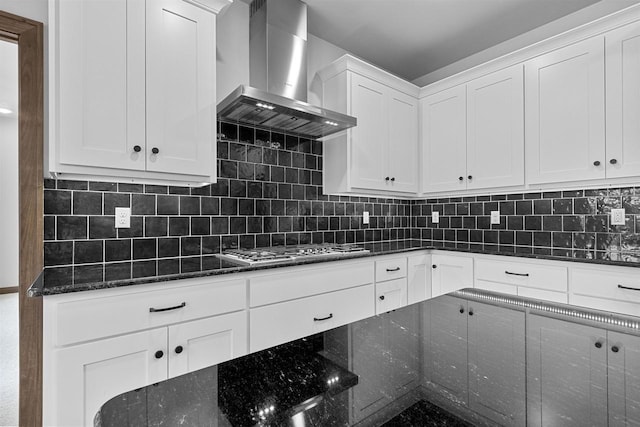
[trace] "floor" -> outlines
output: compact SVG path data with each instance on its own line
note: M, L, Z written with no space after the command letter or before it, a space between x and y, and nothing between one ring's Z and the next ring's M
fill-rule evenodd
M415 404L383 425L383 427L405 427L409 426L432 427L470 427L472 425L458 418L454 415L424 400Z
M0 295L0 426L6 427L11 426L17 426L18 422L18 293Z

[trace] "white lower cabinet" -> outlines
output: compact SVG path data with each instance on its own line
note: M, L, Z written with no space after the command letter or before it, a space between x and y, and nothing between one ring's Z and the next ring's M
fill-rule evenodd
M423 254L411 255L407 256L407 294L408 304L411 304L428 299L432 297L431 255L422 253Z
M448 296L442 296L426 303L424 318L424 372L427 388L453 402L469 409L499 424L519 426L525 425L526 404L525 383L525 313L513 310Z
M527 317L527 382L528 426L607 426L607 346L605 330L532 314Z
M609 427L640 426L640 337L608 331L608 403Z
M432 296L434 297L448 293L460 289L473 287L473 258L465 256L458 256L439 254L434 254L431 256L432 262Z

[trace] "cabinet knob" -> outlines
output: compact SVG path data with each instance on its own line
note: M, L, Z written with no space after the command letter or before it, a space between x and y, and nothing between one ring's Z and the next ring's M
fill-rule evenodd
M395 181L395 177L391 177L391 179L390 179L392 182Z
M152 153L154 154L158 154L159 153L159 149L157 147L153 147L152 149Z
M458 179L460 180L458 181L463 181L464 179L463 175L462 177L461 175Z
M470 309L468 314L470 315L468 316L472 316L474 314L473 310Z
M155 352L155 357L156 359L160 359L164 356L164 352L161 350L159 350Z
M600 166L601 162L599 161L594 161L593 164L595 166Z
M434 269L438 268L437 267L437 265L433 264L432 267Z
M619 347L617 346L612 346L611 350L613 351L611 352L617 353L619 351Z
M462 315L464 312L464 308L462 307L460 307L459 311Z
M470 175L466 178L468 178L468 180L472 180L473 176L472 178L472 175Z
M618 161L614 158L613 157L610 161L610 164L616 164L617 162Z
M182 353L183 349L183 347L179 345L175 349L175 353L179 354Z
M134 152L138 153L139 152L140 152L142 148L140 147L142 146L136 145L133 148Z
M597 348L601 348L602 346L602 342L598 341L595 343L595 347Z
M384 300L386 298L384 297L386 296L383 295L379 296L380 301L381 300Z
M390 179L391 178L387 176L386 178L385 176L385 181L389 181Z

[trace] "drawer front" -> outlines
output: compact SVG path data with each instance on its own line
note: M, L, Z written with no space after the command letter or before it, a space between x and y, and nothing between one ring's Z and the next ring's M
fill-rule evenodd
M474 284L474 288L484 290L497 292L514 295L518 295L518 287L510 284L488 281L476 279Z
M568 304L568 294L565 292L560 292L550 291L532 288L518 287L518 296L538 299L560 303Z
M71 344L189 320L244 309L246 302L246 289L245 280L214 280L194 279L180 281L180 286L173 286L169 283L165 285L170 288L157 290L142 290L107 296L103 295L92 298L82 298L56 304L53 311L53 317L55 336L53 345L62 346ZM179 308L164 311L150 312L151 308L159 310L173 307ZM77 319L83 319L80 324Z
M571 293L574 294L633 303L640 303L640 269L621 270L605 268L601 270L574 268L572 270Z
M379 283L376 283L375 287L376 291L376 314L384 313L407 305L407 278L400 278Z
M373 283L374 277L374 264L372 260L365 261L326 263L320 265L291 268L286 272L267 274L249 279L249 291L250 307L254 307L286 301L363 285Z
M376 261L375 266L375 278L376 282L380 282L408 276L407 275L407 257L399 257L397 258L393 258Z
M567 292L567 268L563 267L548 265L538 265L527 263L498 261L483 259L476 259L475 268L475 275L476 279L496 282L519 286L543 289L560 292Z
M371 316L375 315L374 298L374 284L363 286L271 305L250 310L250 351L254 352L350 323Z

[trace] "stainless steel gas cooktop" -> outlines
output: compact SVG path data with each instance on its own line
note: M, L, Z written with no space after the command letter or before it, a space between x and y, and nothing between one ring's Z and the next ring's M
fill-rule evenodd
M308 245L283 246L249 249L238 249L228 250L216 256L222 259L240 265L256 265L278 263L334 255L332 256L357 253L368 253L369 250L353 244L310 244Z

